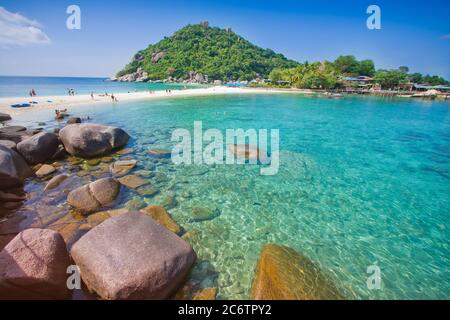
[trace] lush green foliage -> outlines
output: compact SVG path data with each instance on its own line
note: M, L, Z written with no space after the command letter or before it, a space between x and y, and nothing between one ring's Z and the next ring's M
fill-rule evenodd
M276 68L270 73L269 78L273 84L277 84L293 86L299 88L329 89L334 88L340 83L339 76L339 72L332 63L326 61L322 63L318 62L310 64L309 63L301 64L295 68L283 69Z
M148 73L150 79L165 79L171 76L175 78L186 78L189 72L194 71L208 76L209 80L248 80L255 79L258 75L265 77L275 68L289 68L298 65L295 61L286 59L283 55L277 54L269 49L263 49L258 47L231 31L209 26L205 23L196 25L189 25L176 32L173 36L165 38L159 42L137 53L142 56L142 60L134 60L117 74L120 76L134 72L140 67ZM152 56L163 51L165 56L157 62L152 61Z
M299 88L315 88L332 89L340 86L344 77L370 76L374 78L375 83L377 83L384 89L393 89L397 88L401 85L409 82L416 83L422 83L432 85L449 84L449 82L438 76L424 76L419 73L408 74L409 68L405 66L401 66L396 70L380 70L376 71L373 61L369 60L358 61L354 56L340 56L332 63L326 61L322 63L302 64L295 68L283 69L275 69L270 73L269 77L273 85L282 86L291 86Z
M354 56L348 55L346 56L340 56L334 61L334 65L337 70L343 75L356 77L357 76L373 76L375 73L375 66L373 60L366 60L358 61Z
M409 74L409 68L403 65L397 70L376 70L373 60L363 60L359 61L352 55L340 56L333 62L320 62L300 64L270 50L257 47L230 30L225 30L214 27L209 27L207 22L195 25L189 25L183 28L170 37L165 38L159 42L137 53L133 59L117 76L121 76L135 72L140 68L147 73L150 79L165 79L169 77L186 79L190 72L200 73L208 76L209 80L252 80L259 76L263 78L269 77L272 86L293 86L299 88L313 88L332 89L340 86L344 77L371 76L384 89L396 88L401 84L409 81L415 83L425 83L431 85L450 84L440 76L424 76L419 73ZM159 53L159 59L155 58Z
M408 82L406 73L399 70L378 70L375 75L374 78L375 82L379 84L380 85L382 89L387 89L394 88L401 84L406 83Z

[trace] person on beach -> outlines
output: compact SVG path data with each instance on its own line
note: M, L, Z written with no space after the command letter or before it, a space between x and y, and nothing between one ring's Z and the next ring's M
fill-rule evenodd
M34 89L32 89L31 92L31 96L34 97L37 95Z
M92 100L94 100L94 94L95 93L91 92L91 96L90 94Z
M67 109L61 110L57 110L56 108L55 112L56 116L56 120L60 120L67 116L66 111L67 113Z

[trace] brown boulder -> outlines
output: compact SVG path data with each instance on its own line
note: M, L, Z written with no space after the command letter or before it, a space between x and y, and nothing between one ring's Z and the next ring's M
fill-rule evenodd
M64 299L68 297L68 292L66 284L67 275L66 272L70 262L65 243L60 234L52 230L34 229L28 229L17 235L0 253L0 299Z
M89 213L94 212L104 206L108 205L116 199L120 190L120 184L115 179L109 178L103 178L74 190L68 194L67 200L69 205L82 212Z
M96 292L101 298L110 300L123 299L164 299L170 297L182 284L196 259L196 255L191 246L174 234L149 217L138 212L131 212L109 219L91 230L73 245L71 252L73 258L81 272L82 279L89 289Z
M8 140L0 140L0 145L2 145L11 149L14 149L15 150L17 145L16 144L14 141Z
M17 153L13 150L2 145L0 145L0 190L4 190L21 186L26 178L32 176L33 174L30 168L23 158Z
M129 135L123 130L119 128L111 127L98 124L84 123L86 124L72 124L65 127L59 133L60 138L68 153L74 156L85 158L90 158L105 155L109 153L113 150L125 146L129 139Z
M18 152L22 155L29 164L36 164L44 162L49 159L54 155L58 148L59 144L58 136L53 133L45 132L41 132L17 144L17 148Z
M323 275L318 267L312 262L292 249L288 247L270 244L263 247L257 266L255 278L253 284L251 297L255 300L339 300L344 298L332 282Z
M0 122L8 121L11 120L11 116L7 114L3 113L0 113Z

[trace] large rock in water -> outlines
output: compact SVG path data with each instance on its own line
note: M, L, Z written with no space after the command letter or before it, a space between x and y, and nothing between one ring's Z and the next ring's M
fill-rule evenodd
M68 194L67 201L69 205L84 213L91 213L96 211L102 207L108 205L116 199L120 190L120 184L117 180L110 178L103 178L74 190Z
M67 251L65 242L60 234L52 230L36 229L28 229L18 234L0 253L0 299L63 299L68 298L69 293L66 285L67 273L67 268L70 264L70 259Z
M105 155L109 153L113 150L122 147L126 145L129 139L129 135L123 130L119 128L106 126L98 124L84 123L86 124L76 124L68 125L60 131L59 136L67 151L69 153L74 156L85 158L90 158Z
M0 113L0 122L8 121L11 120L11 116L7 114L3 113Z
M59 145L59 141L57 135L53 133L41 132L17 144L17 149L20 154L24 157L27 162L34 165L40 163L44 162L49 159L54 155L57 150Z
M170 297L183 283L196 259L196 255L191 246L174 234L149 217L138 212L130 212L109 219L91 230L72 246L71 254L75 262L80 269L82 278L87 287L94 291L103 299L164 299Z
M253 300L336 300L344 298L330 280L326 278L315 264L289 247L274 245L266 245L263 248L259 259L251 295Z
M33 174L30 168L23 158L17 153L13 150L2 145L0 145L0 190L4 190L21 186L26 178L32 176Z

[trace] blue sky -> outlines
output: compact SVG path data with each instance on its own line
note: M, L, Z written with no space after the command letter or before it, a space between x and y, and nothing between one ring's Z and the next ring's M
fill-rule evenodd
M100 0L64 1L0 0L0 11L0 75L85 76L110 76L122 68L135 52L171 34L186 24L208 20L212 26L228 27L257 45L277 51L292 59L299 61L333 60L341 54L352 54L361 59L369 58L374 60L378 68L396 68L401 65L408 65L411 71L441 75L450 80L450 1L413 1L344 0L338 1L323 0L307 1L276 1L252 0L202 1L198 0L184 1L173 0L167 1ZM366 8L373 3L381 7L382 30L368 30L366 26ZM66 8L73 3L81 7L81 30L67 30L66 25Z

